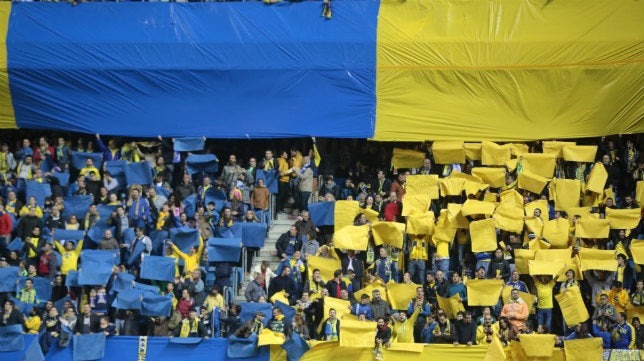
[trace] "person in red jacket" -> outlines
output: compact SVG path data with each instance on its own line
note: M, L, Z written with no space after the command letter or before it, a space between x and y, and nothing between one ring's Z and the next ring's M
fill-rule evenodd
M8 213L4 211L4 205L0 204L0 245L6 246L10 240L10 236L12 231L13 222L11 217Z

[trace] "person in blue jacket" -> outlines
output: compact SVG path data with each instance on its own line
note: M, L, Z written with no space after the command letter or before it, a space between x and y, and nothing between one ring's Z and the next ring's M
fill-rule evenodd
M635 331L632 325L628 324L626 321L626 314L622 312L617 312L617 323L613 325L611 335L612 341L611 345L613 349L635 349Z
M598 325L596 320L593 320L593 335L596 337L601 337L603 342L603 349L610 349L611 347L611 335L609 331L608 332L608 328L607 324L605 324L600 328Z

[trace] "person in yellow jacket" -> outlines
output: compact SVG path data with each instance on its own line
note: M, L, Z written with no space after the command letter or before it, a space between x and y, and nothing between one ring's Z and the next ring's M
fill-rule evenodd
M408 319L405 312L399 313L395 323L394 324L392 330L392 339L399 343L414 343L414 325L422 309L422 302L418 300L414 306L414 311Z
M165 246L166 252L166 257L175 259L174 260L175 268L175 278L176 278L180 277L179 266L179 256L175 253L170 245Z
M75 249L73 241L67 241L64 247L55 239L54 243L58 251L62 256L62 262L60 266L61 273L66 276L68 272L77 270L78 264L78 259L80 255L83 245L83 240L79 240Z
M192 274L192 271L199 269L200 260L202 255L204 245L203 238L199 236L199 246L197 247L191 246L189 250L189 254L186 254L179 249L173 242L168 242L168 244L172 249L175 254L184 261L184 274Z
M499 327L498 322L493 323L489 320L485 320L483 324L478 326L476 332L476 341L477 345L487 345L492 342L494 337L499 337L497 336L499 332Z
M41 318L38 314L38 308L32 307L29 313L29 316L23 316L25 321L25 329L27 334L38 334L42 322Z
M626 308L630 308L630 297L628 293L623 289L623 285L621 281L616 281L612 289L608 291L608 302L615 307L616 312L626 312Z

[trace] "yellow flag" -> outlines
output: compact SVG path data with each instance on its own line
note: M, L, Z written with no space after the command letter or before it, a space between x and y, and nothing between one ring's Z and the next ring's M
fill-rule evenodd
M335 202L334 217L334 226L336 230L339 230L346 226L353 225L354 219L361 210L360 206L358 201L339 200Z
M633 260L635 264L644 264L644 240L633 240L631 243L630 248L631 253L632 251Z
M440 178L438 182L441 196L445 197L446 196L460 196L463 191L465 186L466 180L462 178L453 178Z
M455 294L454 296L447 298L442 297L437 294L437 301L440 308L444 310L449 319L455 319L457 313L465 311L464 307L461 301L459 294Z
M599 250L582 247L580 250L581 269L582 271L591 270L597 270L616 271L617 267L617 263L616 258L614 251L610 250Z
M644 181L638 181L636 184L636 191L635 200L640 206L644 205Z
M641 208L633 209L614 209L606 208L606 218L610 223L610 229L623 229L627 230L636 228L641 220Z
M355 348L364 347L374 347L374 341L376 334L377 325L376 322L364 321L357 321L343 319L341 323L341 336L339 341L341 347L351 347Z
M492 337L492 341L489 345L485 355L484 361L492 361L505 360L506 358L505 352L503 346L503 345L498 337Z
M534 260L541 261L554 261L563 264L569 261L572 253L571 247L566 249L558 249L536 250Z
M429 194L405 194L403 199L403 203L402 216L408 216L415 212L419 213L423 213L429 210L429 206L431 201L431 198Z
M425 235L424 234L430 235L434 233L435 219L434 212L428 211L423 213L413 213L407 217L407 234Z
M509 147L502 147L495 143L487 141L482 142L481 157L481 161L483 165L505 165L505 162L511 158L511 151Z
M555 334L520 334L519 337L521 345L527 357L551 357L554 349L555 341Z
M283 290L273 294L274 295L270 298L270 302L274 304L278 301L279 301L287 305L289 304L289 300L288 299L285 295L286 292Z
M503 288L504 284L503 280L489 279L484 280L470 279L466 283L468 299L468 306L492 306L497 304Z
M323 319L329 318L329 311L331 308L335 309L337 318L341 318L346 313L350 313L350 307L351 305L350 301L331 297L324 297L324 314Z
M549 180L546 178L536 174L534 174L526 170L525 170L519 174L517 187L521 189L527 190L533 193L537 194L541 194L541 193L547 184Z
M552 248L567 248L569 243L569 224L567 220L562 218L550 220L544 223L543 232L543 237L550 242Z
M461 141L435 141L432 146L432 151L435 164L452 164L456 163L460 164L465 163L465 154L464 143Z
M575 230L575 236L583 238L608 238L610 231L610 222L606 219L580 218L577 222Z
M387 286L387 296L392 309L395 310L407 310L410 300L415 299L416 297L416 290L418 287L422 287L422 285L414 284L407 284L390 282Z
M469 222L461 212L462 208L462 204L452 203L448 203L447 211L448 211L447 215L450 227L457 229L467 229L469 226Z
M543 230L544 224L543 219L539 217L540 218L529 216L531 217L526 217L524 223L525 221L526 230L527 230L529 234L530 232L535 234L536 238L539 238L543 236Z
M379 216L378 212L372 209L368 208L360 210L360 212L364 213L368 221L372 223L378 220L378 216Z
M470 223L470 232L472 243L472 252L483 252L494 251L497 247L497 243L495 225L494 219L491 218L487 219L476 221Z
M586 184L586 189L596 193L602 194L604 191L604 187L608 178L608 174L603 164L598 162L594 166L588 176Z
M462 215L465 216L482 214L483 215L488 215L488 216L493 214L495 209L495 204L490 202L480 201L471 199L467 199L463 204L461 210Z
M524 153L528 153L529 152L529 148L526 144L522 143L507 143L503 145L500 147L507 149L509 149L512 155L518 156Z
M509 190L501 192L500 197L500 202L503 203L510 203L519 208L523 208L524 204L524 200L522 195L518 192L516 190L512 189L513 190Z
M549 211L549 206L547 201L542 199L539 199L526 204L524 206L526 216L533 216L534 214L535 209L539 209L541 211L541 215L544 220Z
M642 319L644 319L644 306L638 306L636 307L631 307L626 309L627 317L628 321L633 319L633 317L637 317L641 320Z
M534 250L545 250L549 249L551 245L543 240L534 238L536 239L534 239L529 241L528 243L529 249Z
M578 162L587 162L589 163L594 161L597 149L597 146L580 146L577 145L573 146L565 146L563 149L563 157L565 161Z
M495 193L490 192L486 192L484 195L484 201L489 202L496 203L498 200L498 195Z
M258 346L271 345L280 345L285 342L285 338L284 334L280 333L274 332L266 328L258 335Z
M555 298L558 302L565 320L568 327L573 327L580 323L584 322L590 318L589 314L585 306L578 286L574 286L566 289L566 291L555 295Z
M492 187L499 188L505 186L505 173L506 173L504 168L473 167L472 170L472 174L477 176L481 178L483 182L487 183Z
M542 146L543 144L543 152L546 153L552 154L557 158L563 158L563 148L566 146L574 146L577 144L574 142L569 142L549 141L543 141Z
M535 260L536 250L515 249L515 269L519 271L520 274L529 274L528 261L531 260Z
M269 361L280 361L285 360L287 359L287 355L286 350L285 350L280 346L282 345L271 345L269 346L270 350L270 356Z
M522 207L516 207L513 202L503 202L497 206L493 218L494 218L496 227L503 230L519 233L522 232L524 224L524 211Z
M404 234L405 228L405 224L396 222L378 222L373 224L372 228L372 232L374 240L375 245L388 244L398 248L402 248L403 244Z
M369 296L371 301L372 299L373 301L373 296L372 292L376 289L380 291L381 299L388 301L387 292L385 286L379 283L375 282L374 282L359 290L354 292L354 298L357 300L361 300L363 294L365 294Z
M451 227L449 220L448 210L442 210L437 221L433 237L432 238L435 244L441 241L444 242L451 243L453 240L456 233L456 228Z
M513 158L511 159L510 159L505 162L505 166L506 166L509 172L513 172L517 169L519 161L519 159L517 158Z
M395 147L393 151L392 164L394 168L418 168L422 166L425 158L425 154L426 153L407 149L396 148Z
M438 175L411 175L406 177L406 196L410 194L429 194L431 199L438 199L439 197Z
M359 250L366 251L367 249L370 225L366 224L361 226L356 226L352 225L343 227L334 233L333 240L334 247L340 249Z
M591 207L572 207L565 210L568 215L569 215L570 219L570 223L572 224L572 218L577 215L583 218L590 215L591 213Z
M527 171L545 178L553 178L556 163L554 154L542 153L524 153L521 155L522 159L522 167L523 171Z
M341 264L339 260L335 259L316 256L309 256L307 260L308 268L311 270L315 269L319 269L320 271L321 278L326 282L333 279L333 275L336 270L341 269ZM311 279L313 271L309 272L309 279Z
M569 208L575 207L579 207L579 201L581 190L581 184L579 180L561 179L556 178L552 180L550 187L555 189L555 210L560 211L564 211Z
M593 338L577 339L564 341L564 348L566 361L602 361L603 345L602 338L595 337Z
M482 146L481 143L464 143L464 146L467 160L476 161L481 160L481 150Z
M483 180L478 176L465 173L458 171L459 170L455 170L451 173L450 178L462 178L470 181L479 183Z
M544 261L532 260L528 261L529 267L529 275L549 275L556 276L561 267L561 263L557 261Z

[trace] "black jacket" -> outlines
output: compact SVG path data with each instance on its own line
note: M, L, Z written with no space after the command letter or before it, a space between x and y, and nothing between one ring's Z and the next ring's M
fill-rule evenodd
M279 259L284 252L285 254L289 245L291 237L289 232L285 232L285 233L281 235L278 239L276 243L277 256ZM301 251L303 243L300 236L296 236L295 239L294 251L299 250Z

